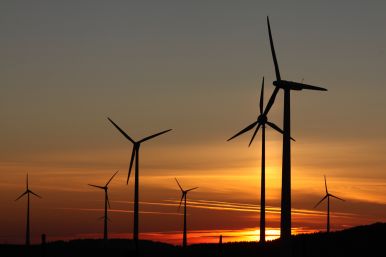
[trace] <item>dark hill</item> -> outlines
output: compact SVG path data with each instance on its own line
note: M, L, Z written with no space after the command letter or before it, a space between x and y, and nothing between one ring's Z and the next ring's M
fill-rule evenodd
M371 225L360 226L340 231L333 232L329 234L324 233L306 234L297 235L292 237L292 249L294 257L319 257L340 256L351 257L357 256L386 257L386 223L376 223ZM84 240L72 240L67 242L61 241L51 242L46 244L45 249L40 245L34 245L27 249L23 246L17 245L0 245L0 256L9 257L28 256L33 257L37 256L56 257L69 256L73 257L98 256L107 256L111 257L120 256L134 256L134 252L129 251L132 243L130 240L116 239L109 240L108 245L105 246L103 240L95 240L88 239ZM264 249L257 243L253 242L236 242L223 244L221 248L218 244L198 244L189 246L187 250L183 251L180 247L158 242L142 240L140 243L141 256L148 257L167 256L169 257L180 256L202 257L209 256L213 257L218 256L228 257L251 256L279 256L279 252L280 240L275 240L267 243Z

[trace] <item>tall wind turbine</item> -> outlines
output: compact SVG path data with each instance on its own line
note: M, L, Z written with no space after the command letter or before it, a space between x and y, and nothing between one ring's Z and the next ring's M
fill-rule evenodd
M326 195L313 207L315 208L327 198L327 233L331 232L330 231L330 197L332 197L342 201L346 201L342 199L329 193L328 190L326 180L326 176L324 176L325 183L325 187Z
M301 90L305 89L310 90L327 91L327 89L320 87L290 81L282 80L280 74L278 63L274 47L270 25L269 19L267 16L267 21L269 36L271 51L275 69L276 77L276 81L272 82L274 86L276 86L264 112L264 116L268 113L273 104L279 89L284 89L284 99L283 136L282 172L281 210L281 231L280 233L283 244L287 245L290 239L291 233L291 141L291 123L290 118L291 114L290 107L290 94L291 90Z
M186 209L187 193L190 191L197 189L199 187L195 187L187 190L183 190L183 189L176 178L175 179L182 193L182 195L179 206L180 209L183 199L184 201L184 219L183 236L183 248L186 248L187 246L187 232L186 215Z
M248 131L252 129L257 125L257 126L249 143L249 147L251 145L260 127L262 128L262 144L261 167L261 191L260 224L260 243L265 243L265 132L266 124L283 135L283 132L278 126L273 123L268 121L266 114L263 113L264 101L264 78L263 76L260 98L260 103L259 107L260 109L260 113L256 121L251 124L226 141L229 141Z
M27 208L26 227L26 239L25 243L27 247L28 246L30 245L30 194L31 194L39 198L43 198L37 194L33 192L29 189L28 174L27 172L26 181L26 191L19 196L15 201L17 201L25 195L27 195Z
M87 184L90 186L98 188L104 190L105 194L104 213L104 240L107 241L108 239L108 217L108 213L107 209L110 208L110 204L108 196L108 185L119 171L116 171L112 176L107 182L104 186L100 186L92 184Z
M138 228L139 198L139 151L141 143L149 140L168 132L172 129L165 130L161 132L148 136L138 141L135 141L113 121L109 117L108 119L123 136L130 141L133 145L131 158L130 165L128 171L127 184L128 184L131 172L132 167L134 162L135 157L135 172L134 177L135 175L134 190L134 216L133 237L135 245L135 248L138 252L138 242L139 236L138 238L139 232Z

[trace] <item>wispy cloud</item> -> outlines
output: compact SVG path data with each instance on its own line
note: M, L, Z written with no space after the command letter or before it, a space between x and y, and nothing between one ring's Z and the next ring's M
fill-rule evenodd
M239 203L222 201L204 200L188 200L187 205L191 208L205 209L210 210L225 211L248 212L254 212L256 213L260 211L260 205L245 203ZM317 216L324 216L325 212L323 211L302 209L296 209L292 208L292 213L296 215ZM164 200L164 202L140 202L141 205L170 206L179 207L179 200ZM266 206L266 212L269 213L280 214L280 208L272 206ZM357 216L351 213L338 212L334 212L331 216L342 217L346 217ZM134 202L128 201L111 201L117 203L127 203L131 204Z
M101 212L105 210L101 208L56 208L54 209L61 210L77 211L96 212ZM139 211L140 214L144 214L163 215L174 215L179 216L183 215L183 214L175 212L166 212L148 211ZM111 212L116 213L133 213L133 210L115 209L110 209L107 211Z

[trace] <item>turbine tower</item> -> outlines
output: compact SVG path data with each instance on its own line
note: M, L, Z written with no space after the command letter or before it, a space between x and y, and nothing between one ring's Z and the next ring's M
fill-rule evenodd
M342 201L346 201L342 199L329 193L328 190L326 180L326 176L324 176L325 183L325 187L326 195L313 207L315 208L327 198L327 233L331 232L330 231L330 197L332 197Z
M33 192L29 189L28 174L27 172L26 181L26 191L19 196L15 201L17 201L25 195L27 195L27 206L26 225L26 239L25 243L27 247L28 246L30 245L30 194L31 194L39 198L43 198L37 194Z
M183 248L186 248L187 246L187 232L186 215L186 209L187 193L190 191L197 189L199 187L195 187L187 190L183 190L183 189L176 178L175 179L182 193L182 195L179 206L180 209L183 199L184 201L184 219L183 236Z
M100 186L92 184L87 184L90 186L104 190L105 194L104 213L104 241L106 242L108 239L108 223L107 225L108 219L108 213L107 209L110 208L110 204L108 196L108 185L119 171L116 171L113 175L107 182L104 186Z
M172 129L165 130L161 132L148 136L138 141L135 141L113 121L109 117L108 119L121 134L133 144L132 152L129 169L128 170L127 184L128 184L131 172L132 167L135 160L135 172L134 177L135 175L134 188L134 219L133 234L133 238L135 246L135 250L138 251L139 229L138 231L139 209L139 151L141 143L149 140L168 132Z
M248 131L252 129L257 125L257 126L249 143L249 147L251 145L260 127L262 131L262 145L261 166L261 186L260 223L260 243L264 244L266 240L265 239L265 129L267 124L269 126L283 135L283 132L278 126L273 123L268 121L267 116L263 113L264 101L264 78L263 76L260 98L260 103L259 107L260 109L260 113L256 121L251 124L226 141L229 141Z
M327 91L327 89L306 84L283 80L281 78L277 59L274 47L270 25L269 19L267 16L267 23L269 35L270 45L273 60L275 69L276 79L272 84L276 87L268 103L264 113L266 115L272 106L279 89L284 89L284 97L283 138L282 170L282 180L281 203L281 224L280 233L283 246L286 245L288 246L283 248L288 248L291 235L291 141L291 127L290 94L291 90L301 90L306 89L310 90ZM287 253L283 253L283 255L290 255L290 251L282 249Z

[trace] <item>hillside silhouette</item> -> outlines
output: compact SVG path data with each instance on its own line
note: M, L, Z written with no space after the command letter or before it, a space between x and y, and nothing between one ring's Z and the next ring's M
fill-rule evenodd
M325 257L334 256L368 256L377 257L386 256L384 245L385 243L386 223L376 223L374 224L355 227L344 230L327 233L302 234L291 237L292 248L293 256L299 256L316 257L321 256ZM31 245L28 250L24 245L18 245L4 244L0 245L0 256L29 256L33 257L38 256L54 257L70 256L75 257L94 256L135 256L135 252L130 250L130 246L134 246L132 240L118 239L110 239L105 246L102 239L84 239L80 240L62 241L49 242L45 245ZM176 256L224 256L234 257L243 256L279 256L280 239L266 242L265 248L255 242L244 242L224 243L220 248L220 244L197 244L191 245L184 249L182 247L164 243L144 240L139 241L140 256L148 257L167 256L171 257Z

